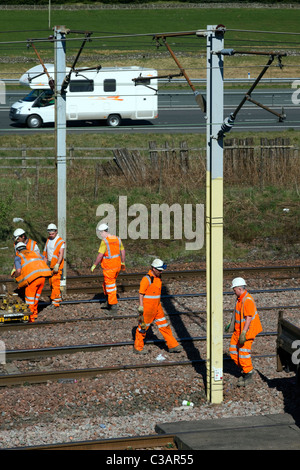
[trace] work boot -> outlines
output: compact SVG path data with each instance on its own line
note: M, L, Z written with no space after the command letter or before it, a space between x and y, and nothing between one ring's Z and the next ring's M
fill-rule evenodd
M238 380L237 385L240 386L244 386L244 378L245 374L243 373L242 373Z
M57 304L53 303L53 300L51 304L49 307L52 309L54 309L59 308L60 304Z
M169 348L169 353L178 353L182 351L183 349L181 345L177 345L177 346L173 348Z
M243 373L241 377L239 379L237 385L238 387L242 387L246 386L252 381L254 374L254 369L248 373Z
M135 354L143 355L147 354L147 351L145 349L141 350L137 350L134 346L133 351Z
M254 369L251 369L253 370L248 373L244 375L244 386L246 386L251 382L252 382L254 375Z
M109 310L110 307L107 301L105 302L104 302L103 306L102 304L100 308L104 310Z
M110 313L115 314L117 313L118 309L118 305L116 304L108 306L110 307L109 309Z

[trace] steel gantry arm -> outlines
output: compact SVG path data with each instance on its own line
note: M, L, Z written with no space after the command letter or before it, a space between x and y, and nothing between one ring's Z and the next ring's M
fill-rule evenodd
M32 40L28 40L27 44L27 48L31 46L34 50L42 66L44 72L38 75L36 76L43 75L43 73L47 74L49 86L54 93L55 85L55 83L52 77L50 76L46 67Z
M66 90L69 84L71 78L71 74L75 71L75 68L81 54L86 43L86 42L91 41L90 37L92 34L92 32L84 31L86 32L81 31L69 30L70 33L84 33L85 37L78 52L76 56L69 72L66 76L62 85L62 91ZM100 69L101 67L102 66L98 67Z
M188 32L184 33L171 33L155 35L153 38L157 41L158 45L160 45L158 39L162 39L164 44L168 50L171 56L174 60L180 71L181 75L183 75L189 85L194 93L195 98L196 102L202 111L206 114L206 101L203 95L198 91L195 88L183 67L182 66L170 46L166 41L166 37L172 36L195 35L197 32Z

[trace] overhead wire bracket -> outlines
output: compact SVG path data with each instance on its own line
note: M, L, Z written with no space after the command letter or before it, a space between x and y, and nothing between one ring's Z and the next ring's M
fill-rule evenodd
M32 47L34 50L39 60L45 74L47 75L48 79L49 86L54 93L55 85L55 83L53 78L50 75L45 65L36 48L32 40L29 39L27 42L27 47ZM43 75L41 74L40 74L36 76Z
M165 78L167 78L169 81L170 82L172 78L176 77L180 77L184 75L181 73L177 74L172 74L150 77L142 77L141 75L136 78L133 78L132 81L135 82L135 86L137 86L139 82L145 82L151 80ZM148 88L153 90L157 92L158 90L146 84L145 86Z
M77 33L84 33L85 37L77 54L72 65L68 74L65 78L62 84L61 91L65 91L70 81L72 73L75 71L75 67L78 61L84 47L86 43L87 42L91 41L90 36L94 33L87 31L83 31L85 32L75 30L71 30L68 32Z
M171 34L165 33L167 34L161 34L153 36L153 40L154 38L156 40L158 45L160 45L158 40L161 38L162 39L164 44L168 50L172 58L173 58L181 73L184 77L194 93L195 98L196 102L200 108L205 114L206 112L206 101L204 97L200 92L196 90L194 86L183 67L182 66L171 48L167 42L166 37L172 36L194 35L197 33L195 32L188 32L186 33L177 33Z
M221 138L232 129L237 115L240 110L246 101L249 101L258 106L275 115L279 118L279 122L283 122L286 117L283 107L281 114L258 102L252 99L251 94L273 62L276 57L278 59L279 67L282 68L283 66L281 61L282 57L286 56L286 53L267 52L253 51L236 51L232 49L223 49L214 53L219 54L231 56L239 54L265 55L269 56L269 60L260 73L249 89L240 103L235 110L235 111L230 114L230 116L225 119L218 134L217 138L220 139Z

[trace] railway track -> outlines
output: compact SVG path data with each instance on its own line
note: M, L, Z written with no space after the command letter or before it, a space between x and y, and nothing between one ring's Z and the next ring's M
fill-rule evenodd
M109 320L136 319L136 314L124 314L112 315L106 314L102 316L91 317L71 318L65 318L57 320L51 320L37 321L33 323L12 322L0 323L0 331L15 330L26 329L31 328L29 329L41 328L47 326L52 326L64 324L105 321ZM298 305L279 305L275 307L260 307L259 310L262 311L268 311L276 309L279 310L287 310L300 309L300 304ZM196 311L168 312L169 317L181 315L194 316L206 314L206 310L200 310ZM224 309L223 313L232 312L232 309Z
M118 450L124 450L128 451L133 450L151 450L155 449L166 450L176 450L177 446L175 441L176 436L172 434L163 434L161 435L155 435L139 436L124 438L118 438L84 441L80 441L68 443L62 443L46 445L31 446L5 449L8 450L103 450L107 451Z
M58 439L46 434L42 440L32 441L24 437L21 443L30 447L15 447L26 450L85 450L129 450L158 448L176 450L176 441L170 436L167 443L161 442L161 436L149 436L139 436L132 438L105 439L83 442L82 438L108 437L146 433L151 434L155 428L140 429L135 432L122 428L118 434L115 428L107 429L110 417L118 416L118 424L124 425L123 416L133 417L136 410L144 411L150 409L149 420L157 406L177 407L190 395L202 418L202 383L205 379L206 358L205 347L205 292L186 294L195 290L195 284L175 285L174 295L166 295L165 307L177 336L184 347L184 351L178 355L164 355L166 360L159 362L157 354L166 351L154 334L146 339L148 355L144 357L132 355L133 341L123 341L136 325L135 301L137 292L132 296L120 296L120 307L117 317L104 314L99 308L103 299L83 299L64 300L62 309L55 314L47 307L40 318L45 320L30 324L5 323L1 326L2 338L11 349L7 352L7 370L0 377L1 392L6 398L5 413L6 425L10 427L10 406L13 420L18 412L21 437L25 418L29 429L35 432L34 424L44 420L49 434L48 421L52 423L51 429ZM282 385L276 375L276 348L276 310L286 310L288 318L298 318L298 294L290 292L298 290L297 282L271 282L264 285L263 276L267 279L297 279L300 267L272 267L271 271L254 268L238 269L254 287L277 287L273 289L256 289L255 294L264 293L259 311L265 311L263 318L265 322L263 335L269 338L258 338L252 355L259 371L253 392L260 408L262 400L269 406L268 399L263 398L269 389L266 384L270 385L270 401L278 399L278 394L272 394L272 387ZM31 446L32 442L60 442L75 438L71 428L68 435L56 433L56 420L65 424L76 422L76 427L81 428L81 417L92 421L91 428L87 424L87 434L76 434L77 441L47 445ZM235 387L234 368L227 354L227 347L224 343L224 399L236 400L238 407L239 395ZM205 270L200 273L194 271L184 272L179 276L169 277L169 281L205 278ZM230 292L224 292L224 321L232 311ZM120 276L128 284L137 286L142 274L137 273L128 277ZM99 276L86 276L84 282L97 282L97 294L99 291ZM28 394L33 396L38 403L25 405ZM74 285L80 293L89 292L76 285L82 282L77 276ZM105 432L100 430L98 422L106 424ZM17 439L5 445L19 445ZM228 277L235 274L233 270L227 270ZM100 412L102 422L96 419ZM224 335L224 339L228 339L231 335ZM261 394L256 392L262 386ZM34 345L40 349L30 349ZM85 433L85 420L82 427ZM154 395L157 389L160 395ZM43 427L37 432L43 433ZM12 391L17 400L11 396Z
M272 273L272 279L279 279L300 278L300 265L293 266L271 266L228 268L223 270L225 278L234 276L237 272L240 275L256 274L265 275ZM67 276L67 290L68 294L81 293L93 294L98 293L103 281L103 273L96 275ZM167 271L163 273L164 286L173 281L181 281L191 279L205 279L206 273L206 269L199 269L195 270L189 270ZM137 272L139 273L121 273L118 277L118 292L125 292L138 289L141 278L145 273ZM14 280L10 278L0 280L3 289L10 291L15 288L15 284ZM42 292L47 295L50 291L46 286Z
M6 359L11 360L21 360L34 359L42 357L51 357L59 355L74 354L80 352L95 352L106 349L128 346L133 346L134 342L132 341L115 342L94 344L89 344L73 345L53 347L48 348L26 349L20 350L22 349L10 350L6 351ZM206 341L206 335L202 336L181 338L178 339L179 342L191 342ZM160 339L154 339L152 340L146 340L144 344L157 344L164 343L164 340ZM257 336L276 336L278 332L263 332ZM231 337L231 334L223 334L224 339Z
M63 356L71 354L84 353L91 353L122 347L133 347L134 341L124 341L120 342L115 342L96 344L88 344L61 346L48 348L26 349L23 350L19 349L6 351L6 357L8 368L3 367L9 373L0 375L0 387L5 386L13 386L25 384L45 383L51 381L59 381L63 382L74 381L85 378L92 378L104 374L133 369L141 369L163 367L190 366L198 366L206 363L205 359L194 359L175 361L124 364L102 367L61 370L50 370L29 372L21 373L16 366L11 366L12 361L17 361L32 360L37 361L43 358L52 358L56 356ZM202 342L206 341L206 335L194 337L178 338L179 343L189 343ZM146 345L165 343L162 339L149 339L145 341ZM262 332L258 336L262 337L269 336L276 336L277 332ZM275 354L254 355L255 358L274 357ZM223 334L224 339L229 339L232 334ZM229 359L225 355L224 360Z
M105 367L86 368L78 369L44 371L40 371L20 373L12 373L0 376L0 387L46 383L50 381L73 382L81 379L92 378L105 374L128 370L139 369L167 368L171 367L204 365L207 361L204 359L196 359L192 360L172 361L144 363L124 364ZM266 354L262 355L252 355L252 359L276 357L276 354ZM230 360L229 356L224 358L225 361Z
M106 367L89 368L64 370L49 370L20 373L17 367L8 368L6 373L0 376L0 386L18 385L26 383L41 383L58 380L74 380L82 378L91 377L111 372L127 369L145 368L154 367L166 367L182 365L192 365L205 363L205 359L194 359L183 361L175 361L159 363L117 365ZM133 341L123 341L121 342L111 342L92 344L66 345L46 348L28 349L19 349L6 351L6 359L10 365L12 361L35 360L46 357L51 357L88 352L92 353L107 349L133 346ZM10 329L35 328L80 322L118 320L136 318L136 314L119 315L115 316L104 315L100 317L67 318L50 321L43 321L30 324L6 323L2 323L2 331ZM183 312L168 312L169 316L187 315L188 317L201 315L206 313L206 309L195 312L191 311ZM192 342L205 341L207 336L191 336L179 338L179 342ZM260 308L260 311L265 311L277 309L298 309L299 305L283 305L279 306L265 307ZM279 292L291 290L300 290L297 288L279 288L277 289L259 289L251 292L261 293L259 292ZM170 277L195 276L195 271L170 272ZM161 296L171 298L175 297L198 296L205 296L205 293L197 293L195 294L185 294L169 295ZM85 300L63 301L62 305L84 302L99 302L102 300L96 299ZM283 271L295 274L299 269L299 267L289 267L279 267ZM261 333L261 336L273 336L278 333L270 331ZM147 339L146 343L151 344L164 342L161 340L151 340ZM278 267L265 267L266 273L270 270L278 270ZM244 268L245 270L258 271L262 268ZM132 298L120 298L120 301L131 300L136 299L136 297ZM140 277L140 274L129 275L130 278ZM197 270L197 274L203 275L204 270ZM224 309L224 313L233 311L231 309ZM94 276L83 276L89 279L94 278ZM229 338L231 335L224 335L224 339ZM230 292L224 292L224 294L233 294Z

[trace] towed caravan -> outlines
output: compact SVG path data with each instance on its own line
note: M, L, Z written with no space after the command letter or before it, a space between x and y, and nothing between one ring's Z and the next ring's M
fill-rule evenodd
M147 69L135 66L128 67L107 67L84 70L79 70L72 72L66 91L66 121L89 120L106 120L107 124L114 127L118 126L123 119L154 119L158 117L157 78L157 70ZM30 128L38 128L45 124L55 122L55 96L49 85L48 77L41 65L37 65L23 74L19 81L21 85L25 85L31 87L31 92L11 106L9 116L12 121L25 124ZM50 75L54 76L54 66L50 64L45 64ZM67 66L66 73L68 74L71 69Z

